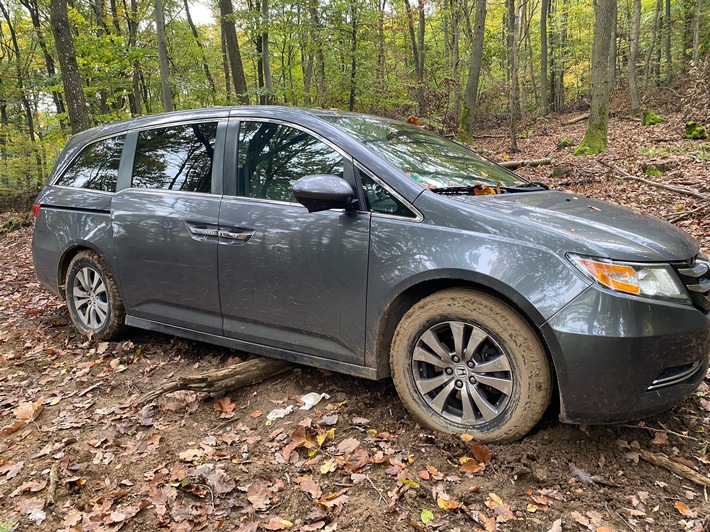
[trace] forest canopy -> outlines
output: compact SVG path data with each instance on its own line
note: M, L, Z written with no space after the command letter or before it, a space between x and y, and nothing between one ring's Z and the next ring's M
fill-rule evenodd
M101 123L169 110L233 104L273 104L347 109L404 119L412 115L443 133L465 135L483 124L511 121L515 140L515 122L528 116L588 107L592 86L592 57L596 2L587 0L157 0L0 0L0 194L33 193L44 183L59 150L71 133ZM639 114L638 92L669 84L705 61L710 43L710 2L706 0L622 0L616 3L609 35L608 83L618 91L636 87L628 113ZM213 15L197 23L192 14L199 5Z

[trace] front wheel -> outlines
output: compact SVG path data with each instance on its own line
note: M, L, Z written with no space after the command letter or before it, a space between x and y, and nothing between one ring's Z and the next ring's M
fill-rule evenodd
M449 289L428 296L413 306L402 318L394 334L390 356L391 369L395 386L404 404L419 422L432 429L450 433L468 433L480 442L499 443L514 441L526 435L542 417L550 401L552 383L550 369L546 353L533 329L519 313L507 304L488 294L469 289Z
M86 250L78 253L71 261L68 268L66 283L66 299L69 312L72 322L81 333L97 340L109 340L118 338L124 330L125 310L112 275L108 267L99 255L92 251Z

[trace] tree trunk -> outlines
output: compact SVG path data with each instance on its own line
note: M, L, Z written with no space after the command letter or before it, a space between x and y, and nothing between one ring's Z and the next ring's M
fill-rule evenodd
M92 127L83 90L83 83L79 71L69 24L66 0L54 0L50 3L51 13L51 24L60 65L65 96L68 109L69 119L73 134Z
M666 82L668 85L671 81L673 76L671 42L671 9L670 0L666 0L665 5L665 20L664 33L665 43L666 69Z
M384 31L385 21L385 12L387 0L378 0L378 46L377 67L378 77L384 84L385 76L385 35Z
M317 104L322 107L326 105L325 70L325 60L322 45L320 17L318 11L318 0L309 0L308 4L312 27L313 26L312 43L315 48L316 77L317 91Z
M700 28L701 8L701 4L702 0L696 0L694 13L693 26L692 54L692 60L694 65L698 64L699 56L699 48Z
M261 54L263 73L265 88L267 93L265 101L266 104L270 104L274 103L274 95L270 63L269 46L269 38L268 29L269 25L268 0L261 0L261 13L264 30L261 35Z
M351 10L351 46L350 50L351 56L350 81L349 86L349 111L354 111L355 107L356 84L357 56L357 32L358 28L357 7L355 0L351 0L350 4Z
M140 64L138 59L134 59L131 80L132 90L129 96L129 102L132 116L140 116L142 112L140 84ZM124 0L124 6L129 34L128 41L128 49L133 50L136 46L138 26L138 9L137 0L131 0L130 7L130 15Z
M550 0L541 0L540 28L541 41L540 58L541 71L540 76L541 108L542 115L547 115L549 112L549 100L548 77L548 46L547 23L549 15L549 4Z
M164 111L168 112L174 110L173 100L170 85L170 78L168 54L167 45L167 41L165 33L163 7L162 0L154 0L155 17L156 25L156 34L158 46L159 64L161 79L161 87L163 107Z
M613 4L613 15L612 13L613 20L611 28L610 46L608 62L609 74L608 73L609 81L609 88L612 92L615 84L616 76L617 44L617 35L618 13L618 7L616 1Z
M629 86L631 101L631 116L640 116L640 101L636 68L636 63L638 56L639 40L641 9L641 0L634 0L631 24L630 43L630 47L628 59L628 70Z
M510 152L518 152L517 141L517 122L519 115L518 73L519 67L519 39L520 17L520 5L516 9L515 0L507 0L508 4L508 10L511 37L510 64L510 131L511 139Z
M234 23L233 8L231 0L219 0L219 5L221 21L221 28L224 36L234 89L239 103L249 105L249 100L247 90L246 81Z
M38 6L36 0L21 0L21 2L29 12L37 39L42 51L48 76L52 78L56 75L56 71L54 59L50 53L46 42L44 30L41 25ZM63 99L58 91L52 89L52 98L58 115L63 115L66 111ZM60 119L60 125L63 129L66 127L65 121Z
M485 26L487 6L486 0L476 0L475 7L475 20L473 28L473 32L469 64L469 71L465 93L465 110L461 125L463 129L470 133L474 130L476 104L482 63L485 32Z
M585 135L575 154L585 154L600 153L606 148L608 131L608 108L610 91L609 82L609 64L610 42L609 37L614 19L614 8L615 0L594 0L594 10L595 14L591 76L591 103L590 116Z
M459 21L460 13L457 0L450 0L449 5L451 12L451 54L452 58L451 67L451 74L453 82L453 94L451 98L451 102L453 109L450 116L454 117L454 125L459 118L460 112L460 105L461 95L459 77L460 56L459 51Z
M184 6L187 20L196 43L200 50L203 69L206 78L210 86L213 97L213 99L216 99L217 92L215 84L208 65L207 59L205 55L203 46L189 10L189 5L188 0L184 0Z
M648 85L651 71L651 61L656 43L660 16L662 5L662 0L657 0L652 29L651 41L647 53L644 68L644 84Z

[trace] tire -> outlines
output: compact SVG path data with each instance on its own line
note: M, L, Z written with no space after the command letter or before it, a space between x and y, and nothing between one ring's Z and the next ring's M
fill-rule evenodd
M551 372L546 353L533 329L523 317L509 305L488 294L469 289L458 288L445 290L427 297L414 305L403 317L395 330L390 355L391 372L396 389L405 406L423 426L446 433L471 434L476 440L486 443L502 443L514 441L526 435L541 418L550 402L552 385Z
M69 264L66 281L66 300L70 316L74 325L79 332L93 339L105 341L119 338L123 333L125 326L125 310L113 277L108 267L98 254L92 251L86 250L78 253Z

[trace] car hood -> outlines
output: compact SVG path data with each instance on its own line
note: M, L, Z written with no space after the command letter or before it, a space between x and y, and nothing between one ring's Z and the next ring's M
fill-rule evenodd
M571 248L566 251L582 253L590 253L618 260L635 261L683 261L697 254L699 247L696 241L688 234L668 223L658 219L615 204L579 195L555 191L514 193L491 196L449 196L454 199L484 207L504 215L507 220L520 222L527 227L536 226L537 230L566 236Z

